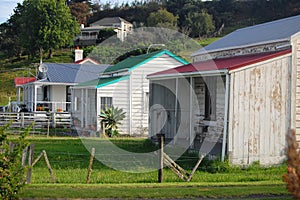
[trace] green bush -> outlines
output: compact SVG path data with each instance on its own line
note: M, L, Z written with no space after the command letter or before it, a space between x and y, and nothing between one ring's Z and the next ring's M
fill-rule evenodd
M115 108L112 106L113 107L108 107L104 110L102 110L100 116L99 116L101 119L101 123L104 123L105 127L105 133L110 137L118 136L119 134L118 130L118 126L125 117L125 112L123 112L123 109Z
M29 130L22 133L20 135L17 139L13 140L13 148L11 147L12 141L9 140L7 132L9 125L0 127L0 153L1 151L0 158L0 199L7 200L18 199L18 194L21 188L25 183L25 169L22 165L22 153L24 149L29 145L25 140L25 138L28 134Z

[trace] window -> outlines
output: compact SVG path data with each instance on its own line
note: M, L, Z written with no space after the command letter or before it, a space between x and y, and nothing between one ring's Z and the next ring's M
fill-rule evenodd
M206 77L205 80L205 119L208 120L216 120L216 84L217 80L216 77Z
M101 97L101 108L100 106L101 110L105 110L106 107L111 107L112 105L112 97Z

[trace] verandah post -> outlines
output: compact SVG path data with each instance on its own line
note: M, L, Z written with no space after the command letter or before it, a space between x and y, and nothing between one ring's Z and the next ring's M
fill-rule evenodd
M163 180L163 167L164 167L163 163L164 147L164 134L157 134L157 136L159 147L158 154L159 158L158 169L158 181L160 184Z

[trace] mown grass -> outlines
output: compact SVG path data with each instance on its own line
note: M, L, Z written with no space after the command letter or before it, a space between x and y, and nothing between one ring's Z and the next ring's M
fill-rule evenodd
M234 198L251 197L252 195L269 198L269 197L273 197L277 199L292 199L287 193L283 185L281 184L274 184L270 183L266 184L226 184L228 185L217 184L181 183L170 184L163 183L161 184L121 184L117 185L105 184L92 184L88 185L84 184L78 184L74 185L62 184L52 185L54 184L42 185L29 185L22 190L21 195L24 198L36 197L49 198L121 198L144 198L142 199L151 198L200 198L198 197L207 198Z
M142 173L132 173L124 172L112 169L106 166L96 159L94 160L90 183L86 185L87 172L90 155L88 150L79 138L53 138L37 137L29 137L29 141L35 145L35 159L42 150L46 150L49 159L56 178L56 183L53 184L45 162L42 158L33 168L31 184L22 189L21 198L30 198L34 197L43 198L150 198L196 198L200 197L213 198L235 198L259 196L268 199L291 199L286 190L285 185L282 181L282 175L285 173L286 167L285 163L279 166L265 167L260 167L257 163L245 168L232 166L227 162L223 163L219 161L212 162L207 160L204 160L195 174L191 182L187 183L178 178L173 172L166 168L164 170L163 183L157 184L157 171L153 171ZM140 153L153 151L157 149L156 145L146 139L119 138L109 140L115 145L127 151ZM197 155L190 153L185 153L176 162L190 172L197 159ZM90 139L96 144L100 142L105 145L105 139Z
M46 150L48 156L56 177L58 183L85 183L90 155L89 150L85 147L80 139L76 138L57 138L51 139L31 138L30 140L35 146L35 158L42 150ZM245 182L268 181L282 181L282 176L286 170L286 165L267 167L259 167L257 163L245 168L232 166L227 162L223 163L218 161L212 162L204 159L191 182ZM93 170L91 178L91 183L100 183L104 184L115 183L157 183L157 171L141 173L130 173L118 171L110 168L106 166L95 158L93 165ZM141 153L154 151L157 147L151 142L146 139L110 139L115 145L127 151ZM34 167L33 170L32 183L50 183L51 179L44 160L40 160ZM198 158L196 154L184 153L176 162L181 166L188 171L192 169ZM167 168L164 171L164 182L183 182ZM92 142L102 142L101 144L105 145L101 139L96 139ZM99 154L106 152L95 152Z

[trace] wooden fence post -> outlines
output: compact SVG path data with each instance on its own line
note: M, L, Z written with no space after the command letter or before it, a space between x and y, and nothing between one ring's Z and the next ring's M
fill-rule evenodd
M25 122L24 116L24 112L21 112L21 127L24 128Z
M54 174L49 161L45 150L43 150L44 157L48 168L53 182L54 184L56 182Z
M105 129L105 122L101 122L101 126L102 136L105 137L106 136Z
M50 119L48 117L47 122L47 137L49 137L50 127Z
M160 150L159 148L158 153L159 158L158 169L158 181L160 184L163 180L163 169L164 165L163 162L164 158L163 160L164 150L164 134L157 134L157 137Z
M22 157L22 167L25 167L26 163L27 154L28 150L29 147L27 147L23 150Z
M55 128L56 128L56 114L54 111L52 114L52 127Z
M92 148L91 154L89 162L88 173L86 183L89 183L90 181L90 177L91 175L93 162L95 154L95 148Z
M32 169L32 163L34 156L34 144L31 144L29 147L28 163L28 169L26 182L28 185L31 181Z

